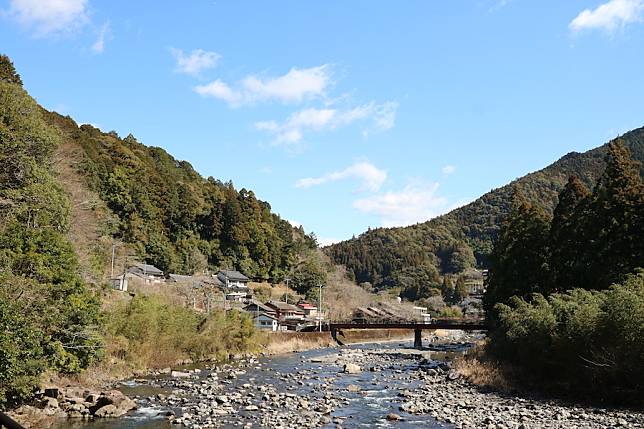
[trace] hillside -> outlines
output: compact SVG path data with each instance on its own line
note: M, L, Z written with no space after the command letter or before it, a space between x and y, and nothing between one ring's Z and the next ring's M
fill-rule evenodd
M61 133L64 143L57 148L58 161L56 170L64 188L75 201L72 230L82 260L88 252L93 253L98 265L105 266L105 259L109 258L113 239L129 248L119 254L123 259L128 250L132 259L144 260L167 272L190 274L206 269L231 268L238 269L257 279L281 279L295 261L301 248L315 248L315 241L272 212L269 204L256 198L252 190L236 190L231 182L224 183L211 177L206 179L199 175L188 162L176 160L162 148L144 146L131 135L121 139L115 132L106 133L90 125L78 125L69 117L64 117L54 112L43 111L44 119Z
M370 282L377 288L386 288L400 283L403 277L420 277L429 272L430 276L436 270L443 273L458 272L475 264L486 268L492 244L498 232L501 219L508 213L513 192L517 189L530 201L544 208L547 212L551 213L557 201L558 192L562 189L570 175L577 175L587 186L592 187L604 168L604 158L607 148L607 144L584 153L571 152L546 168L520 178L500 188L492 190L471 203L432 220L411 226L398 228L381 228L370 230L355 238L332 245L325 250L335 263L345 265L349 272L354 274L357 282ZM621 137L631 152L634 159L644 162L644 127L629 132ZM640 167L640 172L644 177L644 163Z

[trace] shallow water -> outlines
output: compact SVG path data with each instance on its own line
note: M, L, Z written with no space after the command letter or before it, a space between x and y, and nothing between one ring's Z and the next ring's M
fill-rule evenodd
M231 381L230 387L240 386L247 382L253 385L272 385L282 392L293 393L299 396L320 397L331 391L349 400L349 404L339 407L332 413L331 417L346 417L341 427L348 428L394 427L399 428L446 428L451 426L437 423L431 416L417 416L404 413L398 410L400 403L399 392L406 389L413 390L417 382L406 380L401 380L394 377L402 375L409 369L416 366L404 360L378 372L364 372L354 375L344 374L338 378L338 367L332 364L311 362L310 359L336 353L338 349L321 349L275 357L264 358L260 359L261 366L246 369L246 373ZM183 426L172 425L162 414L172 409L150 406L146 401L139 409L119 419L84 421L63 420L53 428L90 429L160 429L179 428ZM120 385L119 390L128 395L145 399L158 393L169 394L171 389L160 387L158 381L167 376L151 378L146 382L127 382ZM248 418L248 412L241 410L235 415L229 415L224 418L233 422L223 427L247 427L260 428L259 424ZM383 344L367 344L348 346L348 348L373 349L387 349L412 348L412 342L396 343ZM465 347L454 345L453 350L432 352L432 360L449 360ZM304 385L284 379L290 374L305 370L314 372L311 376L303 381ZM386 415L393 412L400 415L405 421L390 422L385 419ZM360 386L360 392L348 392L348 385ZM210 372L204 369L199 378L205 378ZM335 428L336 424L332 423L325 428ZM319 386L324 383L329 384L325 389ZM245 426L253 422L252 426Z

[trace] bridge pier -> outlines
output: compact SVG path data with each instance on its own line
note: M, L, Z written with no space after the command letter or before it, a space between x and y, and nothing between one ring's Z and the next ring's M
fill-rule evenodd
M422 329L418 329L418 328L414 330L414 348L418 349L422 349Z

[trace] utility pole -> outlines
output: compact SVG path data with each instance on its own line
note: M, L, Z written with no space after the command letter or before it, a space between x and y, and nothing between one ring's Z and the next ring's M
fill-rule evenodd
M322 332L322 284L319 284L319 290L318 309L319 331Z
M114 242L112 245L111 268L111 278L114 278L114 273L115 255L115 251L116 245Z
M288 303L288 298L289 284L290 278L286 278L285 280L287 289L286 288L285 299L287 305Z

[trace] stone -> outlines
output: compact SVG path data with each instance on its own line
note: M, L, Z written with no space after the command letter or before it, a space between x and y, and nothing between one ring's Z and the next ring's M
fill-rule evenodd
M397 421L401 420L401 416L397 414L393 413L389 413L386 417L387 420L392 421Z
M348 363L344 365L343 372L349 374L357 374L361 372L361 368L357 365L352 363Z
M177 371L171 371L170 375L173 377L178 378L188 378L192 375L191 374L187 372Z
M352 384L347 387L347 391L352 392L359 392L361 390L359 386L355 385Z
M111 404L107 404L109 405L104 405L104 406L95 411L94 416L101 418L114 417L116 417L117 411L117 407Z

